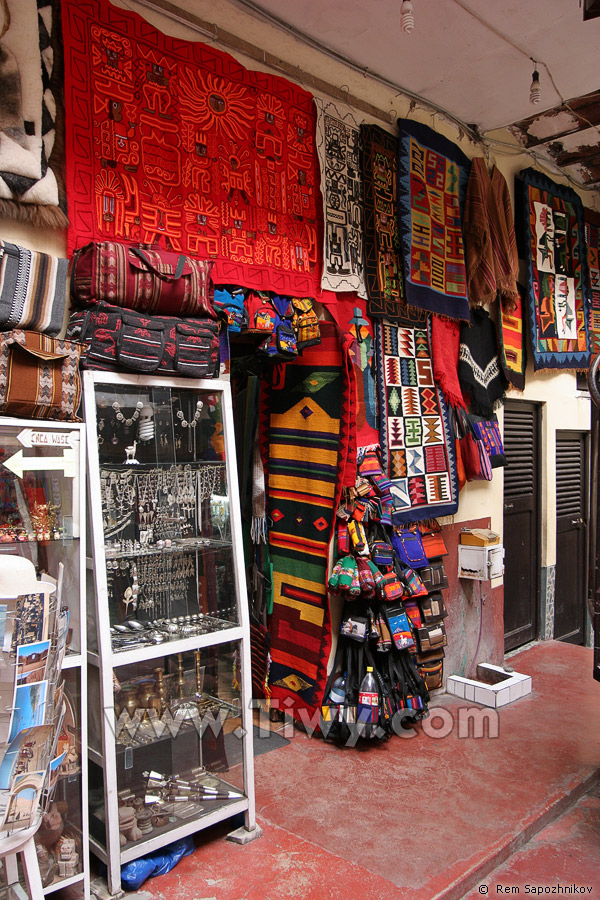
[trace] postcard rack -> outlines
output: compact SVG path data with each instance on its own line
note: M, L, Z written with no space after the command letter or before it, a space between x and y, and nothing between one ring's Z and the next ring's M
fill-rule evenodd
M42 818L33 840L44 896L72 885L87 900L90 895L88 858L87 759L81 748L87 746L87 682L85 618L85 476L85 431L83 425L8 418L0 418L0 839L6 847Z

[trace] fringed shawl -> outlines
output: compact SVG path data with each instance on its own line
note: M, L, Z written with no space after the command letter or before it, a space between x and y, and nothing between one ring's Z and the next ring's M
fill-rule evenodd
M458 322L437 316L433 314L431 318L432 334L432 356L434 376L435 380L441 389L448 404L455 409L459 409L465 406L458 378L458 369L460 334L460 326Z
M463 395L469 406L470 411L486 418L492 415L496 406L501 402L508 384L500 365L495 327L487 311L481 308L471 310L471 325L461 324L458 375Z
M492 302L498 295L504 307L512 310L518 296L516 280L518 275L518 258L511 201L506 181L495 166L490 177L484 158L476 158L472 161L468 184L463 224L467 277L467 290L471 306Z

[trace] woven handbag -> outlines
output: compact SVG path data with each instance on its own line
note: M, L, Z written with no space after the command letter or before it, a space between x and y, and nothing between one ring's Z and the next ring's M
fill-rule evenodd
M444 618L448 615L441 592L436 591L429 594L425 597L419 598L420 608L425 625Z
M395 647L399 650L410 649L415 646L415 642L409 618L405 609L402 604L396 604L384 610L384 612Z
M403 565L416 569L427 566L429 562L424 550L420 532L418 528L410 529L403 529L395 528L392 534L391 542L398 559Z
M420 578L428 591L440 590L448 588L448 581L444 565L442 560L432 560L429 566L420 570L419 571Z
M425 683L428 691L436 690L442 687L443 679L443 660L439 660L416 665Z
M444 622L440 621L433 624L425 625L415 631L417 639L418 648L421 653L447 646L447 639Z
M419 526L423 548L428 560L448 555L448 550L442 532L442 528L436 520L432 520Z
M469 421L474 433L478 440L482 441L489 457L492 468L502 467L506 465L506 459L498 421L496 415L486 418L470 414Z
M217 317L210 298L210 278L213 262L187 257L176 252L136 245L130 245L114 242L91 242L73 255L71 277L71 295L76 304L88 306L103 302L140 312L176 316Z
M81 382L79 367L82 346L74 341L55 339L39 333L21 330L15 330L10 332L0 332L0 413L9 415L65 421L82 421L77 415L81 397Z

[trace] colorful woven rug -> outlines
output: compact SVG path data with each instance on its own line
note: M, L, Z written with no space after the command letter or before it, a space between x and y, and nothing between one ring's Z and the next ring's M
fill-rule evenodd
M338 295L336 302L327 305L327 309L337 323L342 333L349 338L349 355L354 368L356 381L356 440L358 451L379 448L378 411L375 371L375 343L373 325L367 314L367 302L355 295ZM324 294L323 303L328 295Z
M590 358L588 336L587 297L588 293L587 268L583 263L585 256L583 207L579 196L571 189L557 183L530 167L520 173L527 258L527 302L535 369L587 369Z
M71 60L66 72L67 149L69 204L69 251L95 238L155 244L162 237L175 249L195 257L216 259L212 276L214 283L237 284L299 297L319 295L321 274L320 199L314 138L315 112L311 94L281 78L247 70L238 61L209 45L168 38L138 15L98 0L65 0L63 11L65 55Z
M400 250L397 215L397 171L398 139L377 126L364 124L359 127L363 145L362 164L364 198L365 270L369 316L395 318L404 300L404 286Z
M334 323L321 323L322 344L307 349L297 359L275 369L272 383L261 397L261 441L267 488L267 513L271 520L269 542L273 572L273 611L269 623L271 638L271 661L269 681L272 701L298 718L302 710L314 711L320 704L326 682L327 666L331 644L331 629L327 590L328 548L341 491L340 474L345 468L348 443L348 391L344 376L344 362L337 328Z
M463 241L461 230L461 212L463 207L470 164L468 159L457 146L424 125L408 120L399 120L398 215L404 267L406 300L409 305L457 319L469 321L469 313Z
M394 506L392 518L396 525L455 513L458 507L458 487L454 441L450 431L445 401L433 378L429 323L423 327L396 325L385 321L375 323L378 386L381 416L381 447L384 470L391 480L391 490Z
M316 144L319 158L325 224L324 229L323 271L321 285L324 290L339 291L355 291L362 297L366 297L363 255L363 195L360 162L360 129L351 108L314 98L317 111Z
M515 389L523 391L525 387L526 355L525 322L523 312L524 306L523 299L525 292L521 285L517 285L518 295L515 301L515 307L510 311L500 303L497 306L497 315L496 326L500 361L506 378Z
M63 62L60 20L60 0L3 0L1 109L2 113L0 152L0 215L4 218L27 222L39 227L65 228L67 224L64 177Z
M584 211L585 229L585 240L587 253L590 299L588 324L591 355L595 355L600 352L600 213L585 207Z

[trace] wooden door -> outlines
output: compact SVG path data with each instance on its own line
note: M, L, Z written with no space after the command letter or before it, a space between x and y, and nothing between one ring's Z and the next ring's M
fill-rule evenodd
M554 632L555 639L578 644L583 643L586 603L586 527L586 489L587 479L585 441L585 433L575 432L556 432L556 574Z
M589 533L588 607L592 623L594 646L594 652L593 675L595 680L600 681L600 508L600 491L598 490L600 450L600 405L595 400L592 407L590 486L591 493L590 500L590 510Z
M507 464L504 470L504 532L505 562L504 589L504 618L505 650L509 651L538 637L539 579L539 550L538 409L532 402L506 401L504 414L504 445Z

